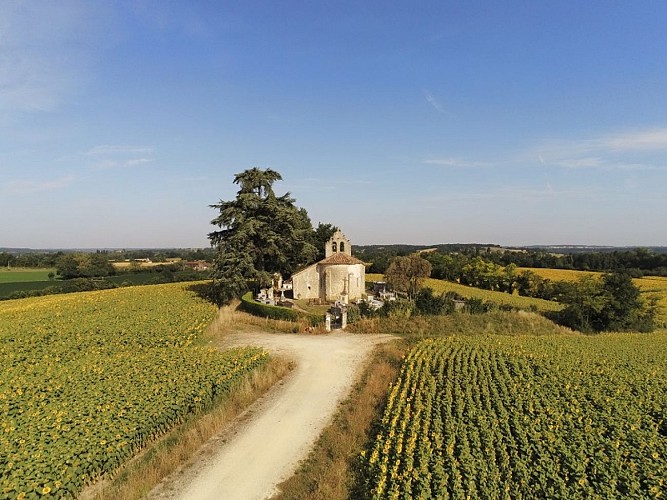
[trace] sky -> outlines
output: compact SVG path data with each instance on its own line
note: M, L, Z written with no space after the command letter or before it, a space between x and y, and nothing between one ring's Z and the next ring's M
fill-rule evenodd
M0 4L0 247L65 248L207 247L215 212L209 205L236 197L234 175L252 167L271 168L283 176L273 187L278 195L290 192L314 223L334 223L356 244L493 243L503 245L563 244L667 247L667 2L554 1L334 1L2 0Z

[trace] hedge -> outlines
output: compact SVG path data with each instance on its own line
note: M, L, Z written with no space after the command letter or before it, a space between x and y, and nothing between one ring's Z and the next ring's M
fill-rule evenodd
M310 321L311 326L315 326L324 322L324 316L307 314L298 312L291 309L279 306L274 306L258 302L253 299L253 293L250 291L241 297L241 308L245 311L256 316L279 320L293 321L296 322L304 319Z

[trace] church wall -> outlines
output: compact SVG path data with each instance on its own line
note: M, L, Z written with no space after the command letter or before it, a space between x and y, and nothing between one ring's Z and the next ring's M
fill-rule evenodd
M350 267L350 274L351 272L350 281L350 285L349 294L350 300L355 300L361 298L365 293L365 266L362 264L357 264Z
M316 299L320 297L320 282L317 265L312 265L295 274L292 276L293 290L293 295L295 299Z
M344 291L347 291L348 299L350 301L361 298L365 290L365 268L363 264L356 264L354 265L338 265L322 266L322 273L324 276L324 293L327 301L332 301L339 300Z
M295 299L318 299L333 302L339 300L355 301L365 295L365 266L361 263L354 264L350 262L360 262L351 256L352 247L349 241L342 232L336 231L325 247L325 259L302 270L292 276L293 295Z

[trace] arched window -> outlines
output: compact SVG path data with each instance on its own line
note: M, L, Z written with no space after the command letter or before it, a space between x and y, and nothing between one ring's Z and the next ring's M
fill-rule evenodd
M344 242L340 242L339 246L339 250L341 253L344 252Z
M338 243L334 242L332 244L332 251L333 253L337 253L337 244Z

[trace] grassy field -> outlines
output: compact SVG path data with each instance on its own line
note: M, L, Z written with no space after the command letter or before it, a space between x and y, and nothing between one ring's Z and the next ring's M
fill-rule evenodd
M464 297L469 298L475 298L487 301L492 301L499 305L506 305L521 309L533 309L539 311L558 311L562 306L555 302L509 294L500 292L484 290L446 281L429 278L424 281L423 286L432 288L437 293L455 292ZM377 274L367 274L365 278L369 281L379 281L383 280L383 275Z
M56 286L61 282L55 281L20 281L18 282L14 282L0 283L0 299L7 298L11 296L15 292L29 291L42 290L51 286Z
M0 284L5 283L28 282L32 282L45 281L49 280L49 273L53 272L55 274L56 270L52 268L42 268L38 269L32 268L0 268Z
M93 480L115 469L155 439L192 414L207 408L224 395L229 394L244 376L267 361L268 353L255 349L242 349L224 352L199 345L203 330L215 315L218 308L198 298L188 289L191 284L174 284L136 287L4 301L0 303L0 364L3 368L0 392L0 498L36 498L43 495L74 496Z
M667 486L667 331L654 334L609 334L590 337L580 335L528 336L459 336L421 341L406 358L398 381L393 386L373 444L363 453L365 464L364 498L407 498L422 499L441 498L663 498Z

